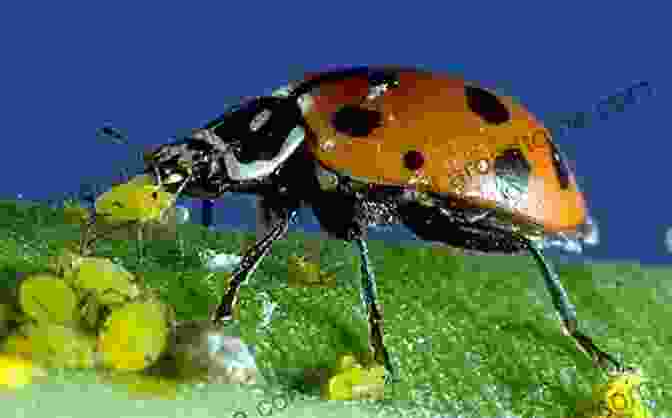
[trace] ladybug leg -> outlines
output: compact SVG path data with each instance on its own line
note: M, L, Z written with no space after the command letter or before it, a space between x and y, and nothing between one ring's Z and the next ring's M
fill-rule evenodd
M596 367L606 370L608 370L609 362L613 364L617 370L622 370L622 366L614 357L598 348L590 338L577 330L577 323L576 310L569 300L568 296L559 279L557 274L543 254L542 248L538 243L525 239L525 244L532 254L535 260L542 271L546 286L551 296L555 309L559 314L562 321L562 330L565 335L571 337L575 342L578 349L590 357Z
M238 292L241 284L245 283L254 272L262 260L270 251L272 244L287 232L290 221L295 219L297 211L293 210L286 213L279 221L274 224L263 238L257 241L254 245L247 249L242 258L240 263L233 272L228 289L211 318L215 324L222 324L233 319L233 311L238 299Z
M355 242L358 248L361 261L361 272L362 276L361 291L361 295L362 301L367 310L369 331L369 342L373 357L376 362L384 365L387 372L386 381L396 382L400 381L397 371L390 360L390 357L383 342L383 334L382 325L383 319L380 305L376 301L377 294L375 278L368 254L368 249L365 241L361 238L356 238Z

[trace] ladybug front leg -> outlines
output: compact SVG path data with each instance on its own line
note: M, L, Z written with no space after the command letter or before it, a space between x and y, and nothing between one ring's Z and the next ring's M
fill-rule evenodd
M264 237L256 242L255 244L245 251L240 263L233 272L228 289L223 297L221 302L212 316L211 320L216 324L223 324L224 322L232 320L234 308L237 303L239 289L241 284L245 283L254 272L264 257L269 253L273 243L282 237L287 232L290 221L294 219L296 215L296 211L290 211L277 222L273 226Z
M570 302L566 292L558 278L557 274L544 256L540 244L527 239L523 239L525 244L532 254L543 273L546 286L551 296L555 308L563 322L562 326L564 334L574 339L576 345L579 350L587 355L592 359L595 366L608 371L608 361L616 366L616 370L623 370L622 366L614 357L598 348L594 343L591 338L583 334L577 330L577 320L575 307Z
M375 277L368 254L368 249L365 241L361 238L356 238L355 241L359 251L361 267L361 297L367 311L369 331L369 342L373 357L376 362L384 365L387 372L386 380L394 382L399 381L398 373L390 360L390 357L383 342L383 332L382 325L383 319L381 310L376 300L377 296Z

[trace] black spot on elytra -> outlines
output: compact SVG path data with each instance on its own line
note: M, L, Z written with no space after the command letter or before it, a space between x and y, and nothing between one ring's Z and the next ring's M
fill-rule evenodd
M354 137L367 137L375 129L382 125L382 116L380 112L353 105L347 105L342 107L334 113L332 120L332 124L338 132Z
M504 104L493 94L479 87L465 86L465 95L467 100L467 104L470 110L476 114L489 124L501 124L510 120L510 113Z
M421 168L424 164L425 160L424 155L420 152L413 150L406 152L403 158L405 167L410 170L417 170Z
M519 149L508 149L495 158L494 167L496 181L498 189L507 200L517 201L527 194L529 186L529 178L531 171L530 163L526 159Z

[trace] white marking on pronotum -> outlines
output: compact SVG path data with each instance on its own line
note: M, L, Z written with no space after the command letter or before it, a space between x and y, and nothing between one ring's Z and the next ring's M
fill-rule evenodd
M289 96L291 92L295 87L295 85L291 83L287 85L279 88L273 91L271 94L272 97L289 97Z
M297 125L290 133L282 146L278 155L269 161L255 161L248 164L240 163L232 151L228 152L224 155L224 159L228 174L231 179L237 181L249 180L269 175L295 151L305 138L305 130L301 127Z
M250 130L255 132L262 128L266 124L270 118L272 113L269 109L265 109L256 115L250 123Z
M256 161L245 164L238 161L232 150L227 150L224 155L224 159L229 177L233 180L240 181L253 179L269 175L294 152L305 138L305 132L302 127L296 126L289 134L279 152L271 161ZM307 114L313 107L314 101L310 94L304 94L297 98L297 102L303 115ZM253 131L261 127L270 117L270 111L265 111L255 117L250 127ZM276 97L289 97L294 87L293 83L272 91L271 96Z

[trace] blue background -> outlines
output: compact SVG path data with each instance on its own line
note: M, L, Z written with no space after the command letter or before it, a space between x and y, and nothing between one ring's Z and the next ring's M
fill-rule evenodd
M548 124L568 113L590 110L598 101L639 81L648 81L657 93L608 118L555 139L574 164L601 230L601 245L587 252L590 257L638 260L644 263L670 263L664 244L665 231L672 222L668 185L672 146L665 128L670 70L668 64L670 33L663 2L560 1L556 2L475 2L471 5L416 1L409 2L343 1L329 3L316 1L116 2L5 2L0 8L1 197L12 198L20 193L27 199L44 199L78 189L81 183L110 183L121 166L132 166L133 156L128 148L97 141L95 131L107 121L123 129L138 147L169 141L170 136L208 121L242 96L264 94L307 71L352 64L409 64L454 73L516 96ZM245 227L253 223L252 201L240 197L218 202L215 220ZM306 218L308 231L317 228Z

